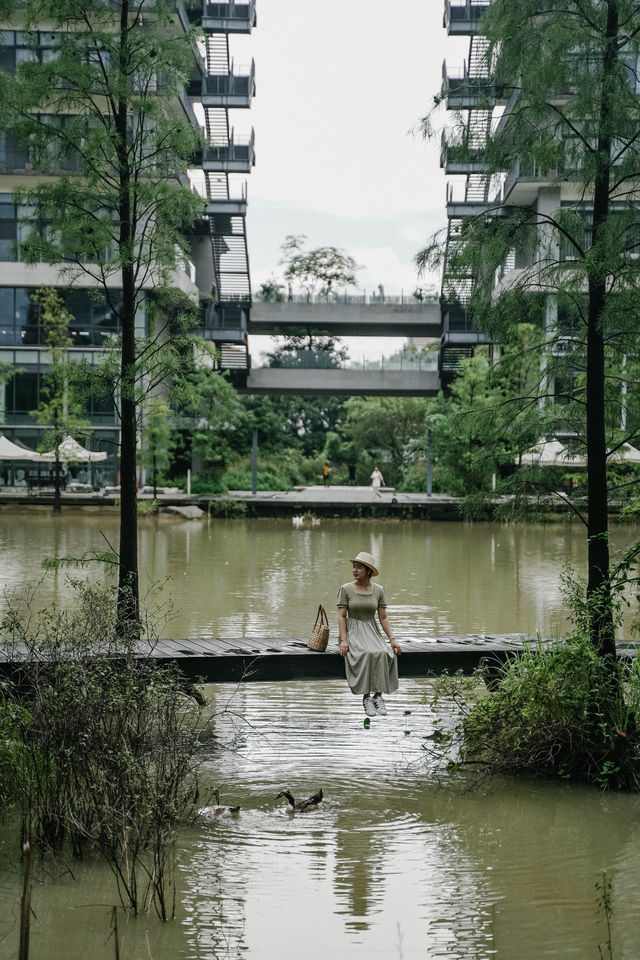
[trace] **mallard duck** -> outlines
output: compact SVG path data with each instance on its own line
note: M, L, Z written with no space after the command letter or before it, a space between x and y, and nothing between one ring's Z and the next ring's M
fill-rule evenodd
M213 815L216 817L233 816L237 816L241 808L241 805L234 806L222 805L220 803L219 789L215 788L213 792L213 796L215 800L215 805L212 809Z
M285 797L288 802L288 808L290 812L308 812L317 809L323 798L323 792L321 788L318 792L305 800L296 802L292 794L287 790L283 790L277 795L276 800Z

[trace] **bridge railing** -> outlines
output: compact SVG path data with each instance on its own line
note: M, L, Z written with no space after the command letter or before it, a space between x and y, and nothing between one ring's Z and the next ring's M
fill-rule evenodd
M363 292L354 294L345 292L332 292L328 297L322 294L295 293L288 295L284 294L278 302L321 304L357 304L364 305L385 304L410 305L417 306L421 304L430 305L439 303L439 295L434 293L418 298L411 294L390 295L384 294ZM274 302L273 296L263 297L257 290L254 294L254 302Z
M432 351L404 351L388 358L381 358L373 359L365 357L361 358L348 357L344 359L340 359L323 351L305 350L300 350L280 359L277 369L329 369L357 371L394 371L417 372L436 372L438 367L438 352ZM266 366L259 361L256 366Z

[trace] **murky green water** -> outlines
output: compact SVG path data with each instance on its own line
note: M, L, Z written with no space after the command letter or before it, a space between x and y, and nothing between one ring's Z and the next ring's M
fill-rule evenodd
M406 679L389 702L389 716L364 729L360 703L340 681L207 687L218 735L229 748L206 759L206 774L228 802L243 804L238 820L212 820L204 810L201 825L183 832L179 839L175 922L162 924L153 917L121 923L121 958L159 960L380 958L478 960L539 960L545 958L595 959L606 934L594 884L605 869L613 882L614 958L637 960L640 916L640 799L625 795L605 796L582 787L505 781L474 791L464 782L438 778L427 768L423 739L434 727L424 702L429 682ZM166 632L170 635L305 635L312 606L321 599L332 608L336 585L348 578L348 557L361 548L377 553L398 634L548 629L564 620L556 573L564 556L583 559L582 534L563 529L415 523L324 522L320 527L295 530L286 521L220 522L198 525L159 521L143 528L142 563L152 580L171 574L181 617ZM117 897L111 874L98 864L37 864L33 894L32 957L41 960L99 960L115 957L109 918ZM101 527L110 538L116 525L103 520L0 517L5 579L21 585L36 575L39 553L87 549ZM17 957L20 869L9 825L0 830L0 960ZM322 786L326 799L318 812L292 818L274 797L284 786L302 798ZM43 585L44 596L65 596L64 578L60 575ZM620 547L634 531L614 531Z
M172 620L159 626L163 636L306 636L319 601L334 617L336 588L351 577L348 559L364 548L379 558L380 580L386 587L396 633L429 634L555 631L565 625L565 610L560 588L560 572L567 561L583 573L586 557L584 528L553 525L536 527L415 521L328 520L298 529L285 519L189 521L163 517L140 522L140 566L144 585L166 583L162 598L173 597ZM42 556L79 556L91 549L104 550L108 542L117 546L118 528L115 515L83 515L69 511L56 520L49 513L18 515L0 514L0 550L4 559L0 575L0 587L21 590L42 578L40 566ZM38 603L63 600L69 593L65 571L46 576L38 591ZM639 528L613 527L613 548L621 549L640 535ZM104 577L102 571L82 575Z

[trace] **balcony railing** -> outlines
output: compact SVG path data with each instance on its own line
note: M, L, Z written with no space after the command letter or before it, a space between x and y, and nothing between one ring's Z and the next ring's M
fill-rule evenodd
M488 8L489 4L489 0L445 0L445 8L443 21L445 28L449 29L453 28L457 25L476 25L483 14Z
M203 77L202 86L202 96L217 97L229 97L249 99L255 95L255 64L253 60L249 68L244 68L248 71L235 73L232 63L230 74L220 75L208 75Z

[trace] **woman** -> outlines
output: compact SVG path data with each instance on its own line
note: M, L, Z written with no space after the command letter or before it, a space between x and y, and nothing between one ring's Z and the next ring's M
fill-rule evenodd
M371 483L374 496L380 495L380 488L384 483L384 479L382 474L378 467L379 466L375 466L373 471L371 475Z
M393 636L387 613L387 601L384 589L381 585L372 582L370 577L378 575L375 560L370 553L362 551L353 560L353 582L343 584L338 591L337 600L340 643L340 653L345 659L346 677L352 692L357 695L363 694L363 708L369 717L387 715L387 710L382 694L394 692L398 687L397 656L401 654L401 648ZM386 644L381 628L389 639L390 647ZM375 621L377 612L380 626Z

